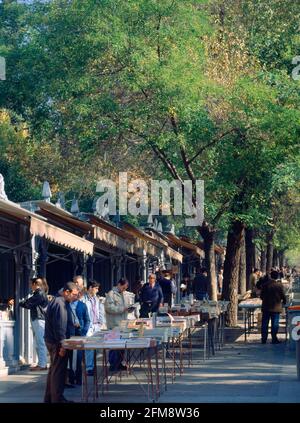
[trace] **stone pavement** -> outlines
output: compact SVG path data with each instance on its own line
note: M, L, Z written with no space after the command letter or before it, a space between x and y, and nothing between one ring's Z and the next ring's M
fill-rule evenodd
M277 345L268 344L261 346L259 334L252 334L246 344L242 336L235 342L227 345L213 357L203 363L202 350L197 348L193 349L194 363L192 368L186 368L182 377L177 376L173 384L169 383L167 391L160 397L159 403L260 403L300 403L300 382L297 378L295 352L289 350L287 342ZM0 378L0 403L42 403L47 372L31 372L26 369L15 374ZM112 403L118 402L127 403L147 402L147 398L134 379L129 379L124 378L121 383L111 384L110 392L104 396L100 395L99 402ZM77 402L81 402L81 388L77 387L73 389L65 389L65 396ZM284 335L280 338L284 341Z

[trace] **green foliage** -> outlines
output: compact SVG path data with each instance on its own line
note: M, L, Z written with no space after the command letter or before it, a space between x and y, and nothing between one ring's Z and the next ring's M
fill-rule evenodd
M99 177L116 178L118 171L129 170L132 177L199 179L205 180L205 218L223 233L232 220L238 219L263 232L273 228L279 230L289 207L284 201L278 217L275 211L284 191L289 193L289 205L296 193L299 180L299 159L300 107L299 84L291 79L291 58L298 54L299 40L296 30L299 20L298 2L278 0L271 2L267 0L241 2L234 0L223 2L215 0L113 0L54 0L50 2L33 1L30 5L7 2L0 4L0 52L7 60L7 81L0 83L0 107L9 111L12 121L0 125L0 150L3 155L6 174L18 168L35 190L45 178L50 181L54 193L65 190L69 201L76 195L81 202L81 209L88 211L95 193L95 184ZM27 131L26 137L15 137L15 127ZM129 219L141 225L142 220Z

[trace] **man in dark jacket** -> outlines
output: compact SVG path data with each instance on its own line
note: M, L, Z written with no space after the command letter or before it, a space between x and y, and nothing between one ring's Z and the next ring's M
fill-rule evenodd
M31 323L32 327L33 334L35 338L36 347L38 359L38 365L29 369L35 371L47 370L47 351L44 338L45 328L45 318L46 308L48 304L48 299L46 294L43 289L43 281L41 277L31 279L31 284L33 295L27 299L19 303L20 306L30 310Z
M196 300L200 300L200 301L208 297L208 281L207 272L206 268L202 268L196 275L194 279L193 286L194 295L196 299Z
M176 287L173 283L171 279L171 273L167 271L163 271L163 277L161 277L158 281L162 291L164 302L164 303L168 303L169 307L173 306L172 305L172 295L176 293Z
M68 282L64 287L62 296L56 297L52 300L48 306L46 314L45 337L46 346L50 355L50 366L48 374L46 389L44 398L44 402L48 403L52 403L56 402L61 403L71 401L66 400L63 395L68 358L67 351L62 347L61 342L65 339L75 335L75 328L72 314L70 304L78 299L78 286L72 282Z
M158 282L156 282L156 276L153 274L149 274L149 283L146 283L142 288L140 292L139 300L141 305L140 317L144 318L148 318L148 313L153 312L158 312L159 306L163 304L163 295L162 290Z
M277 280L279 276L277 271L272 271L270 276L272 277L269 281L262 285L261 290L260 296L262 300L262 318L261 341L264 345L267 341L268 333L268 329L269 321L271 318L271 328L272 344L277 344L281 342L277 339L277 335L279 328L279 318L282 311L282 303L285 304L286 300L282 284Z

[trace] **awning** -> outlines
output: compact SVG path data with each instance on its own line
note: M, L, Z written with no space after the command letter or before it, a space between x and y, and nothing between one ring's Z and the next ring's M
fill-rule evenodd
M183 255L178 252L170 247L167 247L165 251L166 256L170 257L170 258L175 260L181 263L182 263L183 259Z
M23 208L16 203L12 202L8 200L0 200L0 213L2 212L12 217L20 219L25 221L28 222L29 218L34 216L37 217L37 215ZM44 220L43 216L42 218L41 216L41 220Z
M132 247L132 243L128 242L123 238L122 238L115 234L101 227L93 225L94 233L94 239L98 240L110 246L124 251L131 252Z
M123 229L127 232L128 232L135 237L135 245L143 248L147 254L154 257L158 257L164 249L166 244L165 242L161 242L151 236L144 231L126 222L123 222Z
M59 228L52 225L46 222L33 217L31 217L30 228L30 233L37 236L44 237L49 240L62 246L91 255L93 255L93 243L78 236Z
M177 237L178 236L169 233L167 236L170 241L177 246L183 247L192 251L197 255L200 257L204 258L204 251L196 245L192 243Z

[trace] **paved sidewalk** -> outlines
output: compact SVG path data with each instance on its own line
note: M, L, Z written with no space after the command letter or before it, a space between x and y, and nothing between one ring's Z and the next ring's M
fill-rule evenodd
M167 392L162 395L159 402L184 403L285 403L300 403L300 383L297 379L295 356L295 352L290 351L286 343L275 345L269 344L261 345L258 334L251 334L248 343L244 343L242 336L234 344L227 344L222 351L217 351L215 356L203 363L202 350L194 349L194 364L192 368L186 369L183 376L177 376L174 384L169 383ZM0 378L0 403L42 403L47 372L33 372L28 371L21 371L17 374ZM148 402L140 388L132 377L130 381L125 379L120 383L111 385L109 394L104 397L100 395L99 402L111 403L118 402L127 403ZM65 389L65 397L81 402L81 388L77 387L73 389Z

